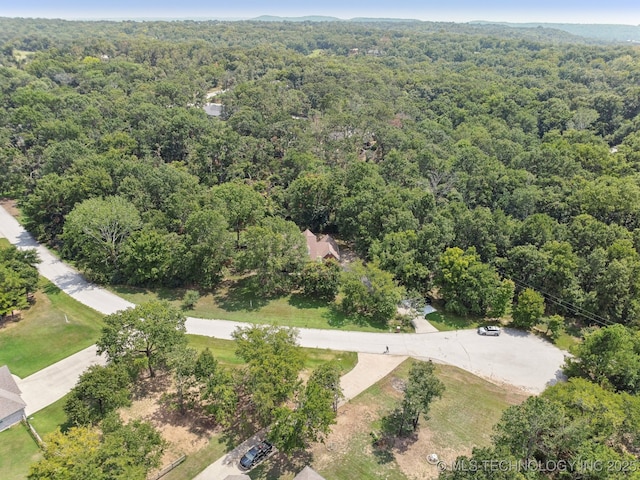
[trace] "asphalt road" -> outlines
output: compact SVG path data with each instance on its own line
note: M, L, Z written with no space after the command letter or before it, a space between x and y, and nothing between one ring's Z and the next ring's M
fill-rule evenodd
M418 334L373 333L333 330L299 329L301 346L370 353L382 353L388 345L391 354L404 355L451 364L498 383L510 384L531 393L540 393L547 385L555 383L561 376L561 368L564 362L564 353L548 342L534 335L507 328L499 337L482 337L472 330ZM0 234L20 248L36 248L42 261L38 266L41 275L47 278L72 297L102 313L109 314L133 305L129 302L101 288L87 282L76 270L57 259L53 254L34 240L7 211L0 207ZM229 339L235 328L244 324L228 321L187 318L187 333Z

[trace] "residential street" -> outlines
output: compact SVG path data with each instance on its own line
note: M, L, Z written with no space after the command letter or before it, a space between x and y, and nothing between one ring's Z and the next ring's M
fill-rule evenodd
M451 364L498 383L505 383L519 387L531 393L539 393L549 384L558 380L565 353L539 337L515 330L505 329L500 337L482 337L472 330L418 334L372 333L332 330L300 329L300 345L307 347L325 348L376 354L382 354L388 345L391 355L403 355ZM74 269L59 260L47 249L36 242L5 209L0 208L0 235L21 248L36 248L42 261L38 266L40 273L74 298L106 315L133 305L129 302L101 288L89 283ZM233 331L240 323L228 321L187 318L187 333L229 339ZM73 362L74 370L69 372L66 388L61 384L60 389L71 388L84 368L80 368L88 359L84 356ZM62 384L65 380L61 374L56 380ZM35 409L29 405L29 411L34 413Z

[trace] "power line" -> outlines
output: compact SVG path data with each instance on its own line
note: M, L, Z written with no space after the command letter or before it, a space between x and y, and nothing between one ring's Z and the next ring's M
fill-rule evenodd
M532 288L541 294L547 300L568 310L593 322L606 326L614 325L615 323L601 316L587 310L566 300L559 298L549 293L536 288L520 279L513 278L513 276L509 276L512 281L522 287Z

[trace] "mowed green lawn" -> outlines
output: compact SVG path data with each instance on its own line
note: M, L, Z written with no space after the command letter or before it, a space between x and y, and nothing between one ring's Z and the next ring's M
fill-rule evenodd
M29 309L23 312L21 318L14 322L6 322L0 325L0 365L8 365L12 373L23 378L93 344L98 339L102 323L103 315L81 304L63 292L45 279L41 279L35 302Z
M215 339L210 337L194 335L188 335L189 345L199 351L209 348L214 356L220 363L232 366L243 364L243 361L235 355L236 346L234 341L230 340ZM321 364L334 360L341 366L342 375L354 368L357 363L357 353L353 352L346 352L323 349L304 348L305 362L305 368L310 369L315 368Z
M41 458L41 453L34 439L23 424L18 424L0 433L0 477L4 480L23 480L27 478L30 465ZM63 410L63 406L66 401L66 396L30 417L30 422L42 438L54 431L66 421L66 416Z
M274 298L266 298L254 292L249 281L245 278L226 281L217 291L203 295L192 310L185 311L186 315L195 317L228 320L251 323L269 324L302 328L339 329L376 332L388 331L388 326L371 324L356 318L347 317L332 304L322 300L310 299L296 293ZM138 304L157 299L167 300L180 308L185 289L148 289L125 286L110 287L113 292L129 301Z

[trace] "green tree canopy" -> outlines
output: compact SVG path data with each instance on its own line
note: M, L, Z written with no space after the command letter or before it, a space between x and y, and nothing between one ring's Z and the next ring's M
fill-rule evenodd
M501 280L494 268L481 262L473 247L465 251L456 247L448 248L441 256L434 282L439 288L447 310L460 314L470 313L483 316L490 314L497 316L503 315L513 294L513 283L509 280Z
M385 324L396 315L397 307L404 294L404 289L396 284L392 274L379 268L376 263L363 264L360 260L350 263L348 270L343 272L341 282L341 308L349 315L359 315L380 323Z
M297 276L301 271L308 258L307 248L305 240L295 223L276 217L269 217L264 219L259 226L252 226L248 228L244 236L245 249L241 253L238 261L239 267L246 271L254 271L259 288L265 293L275 293L289 290L297 280Z
M131 401L131 393L130 388L131 380L126 370L120 365L111 365L103 366L95 365L87 369L81 376L67 398L64 408L69 422L74 425L79 426L99 423L109 413L120 407L129 405Z
M105 325L102 329L100 338L97 342L99 354L105 353L110 361L116 363L124 362L126 365L147 368L151 377L155 376L155 368L164 365L168 355L171 350L182 345L186 344L185 327L185 319L181 312L165 301L154 301L121 311L105 317Z
M592 330L585 335L583 341L574 348L574 357L566 360L565 373L570 377L582 377L604 387L636 394L640 391L640 333L622 325L618 324Z
M273 418L274 413L285 401L289 400L300 384L298 376L303 364L303 353L297 343L297 331L293 329L258 325L249 327L236 329L232 335L236 343L236 354L246 362L246 378L244 384L251 401L261 423L266 426Z
M76 206L67 217L62 237L64 242L64 254L77 258L97 279L108 280L118 271L120 257L124 243L131 234L142 226L141 218L135 206L122 197L109 197L105 198L92 198L84 201Z
M527 288L518 295L516 305L514 306L512 314L513 318L513 326L527 330L536 325L544 314L545 306L544 301L544 297L534 290L529 288Z

